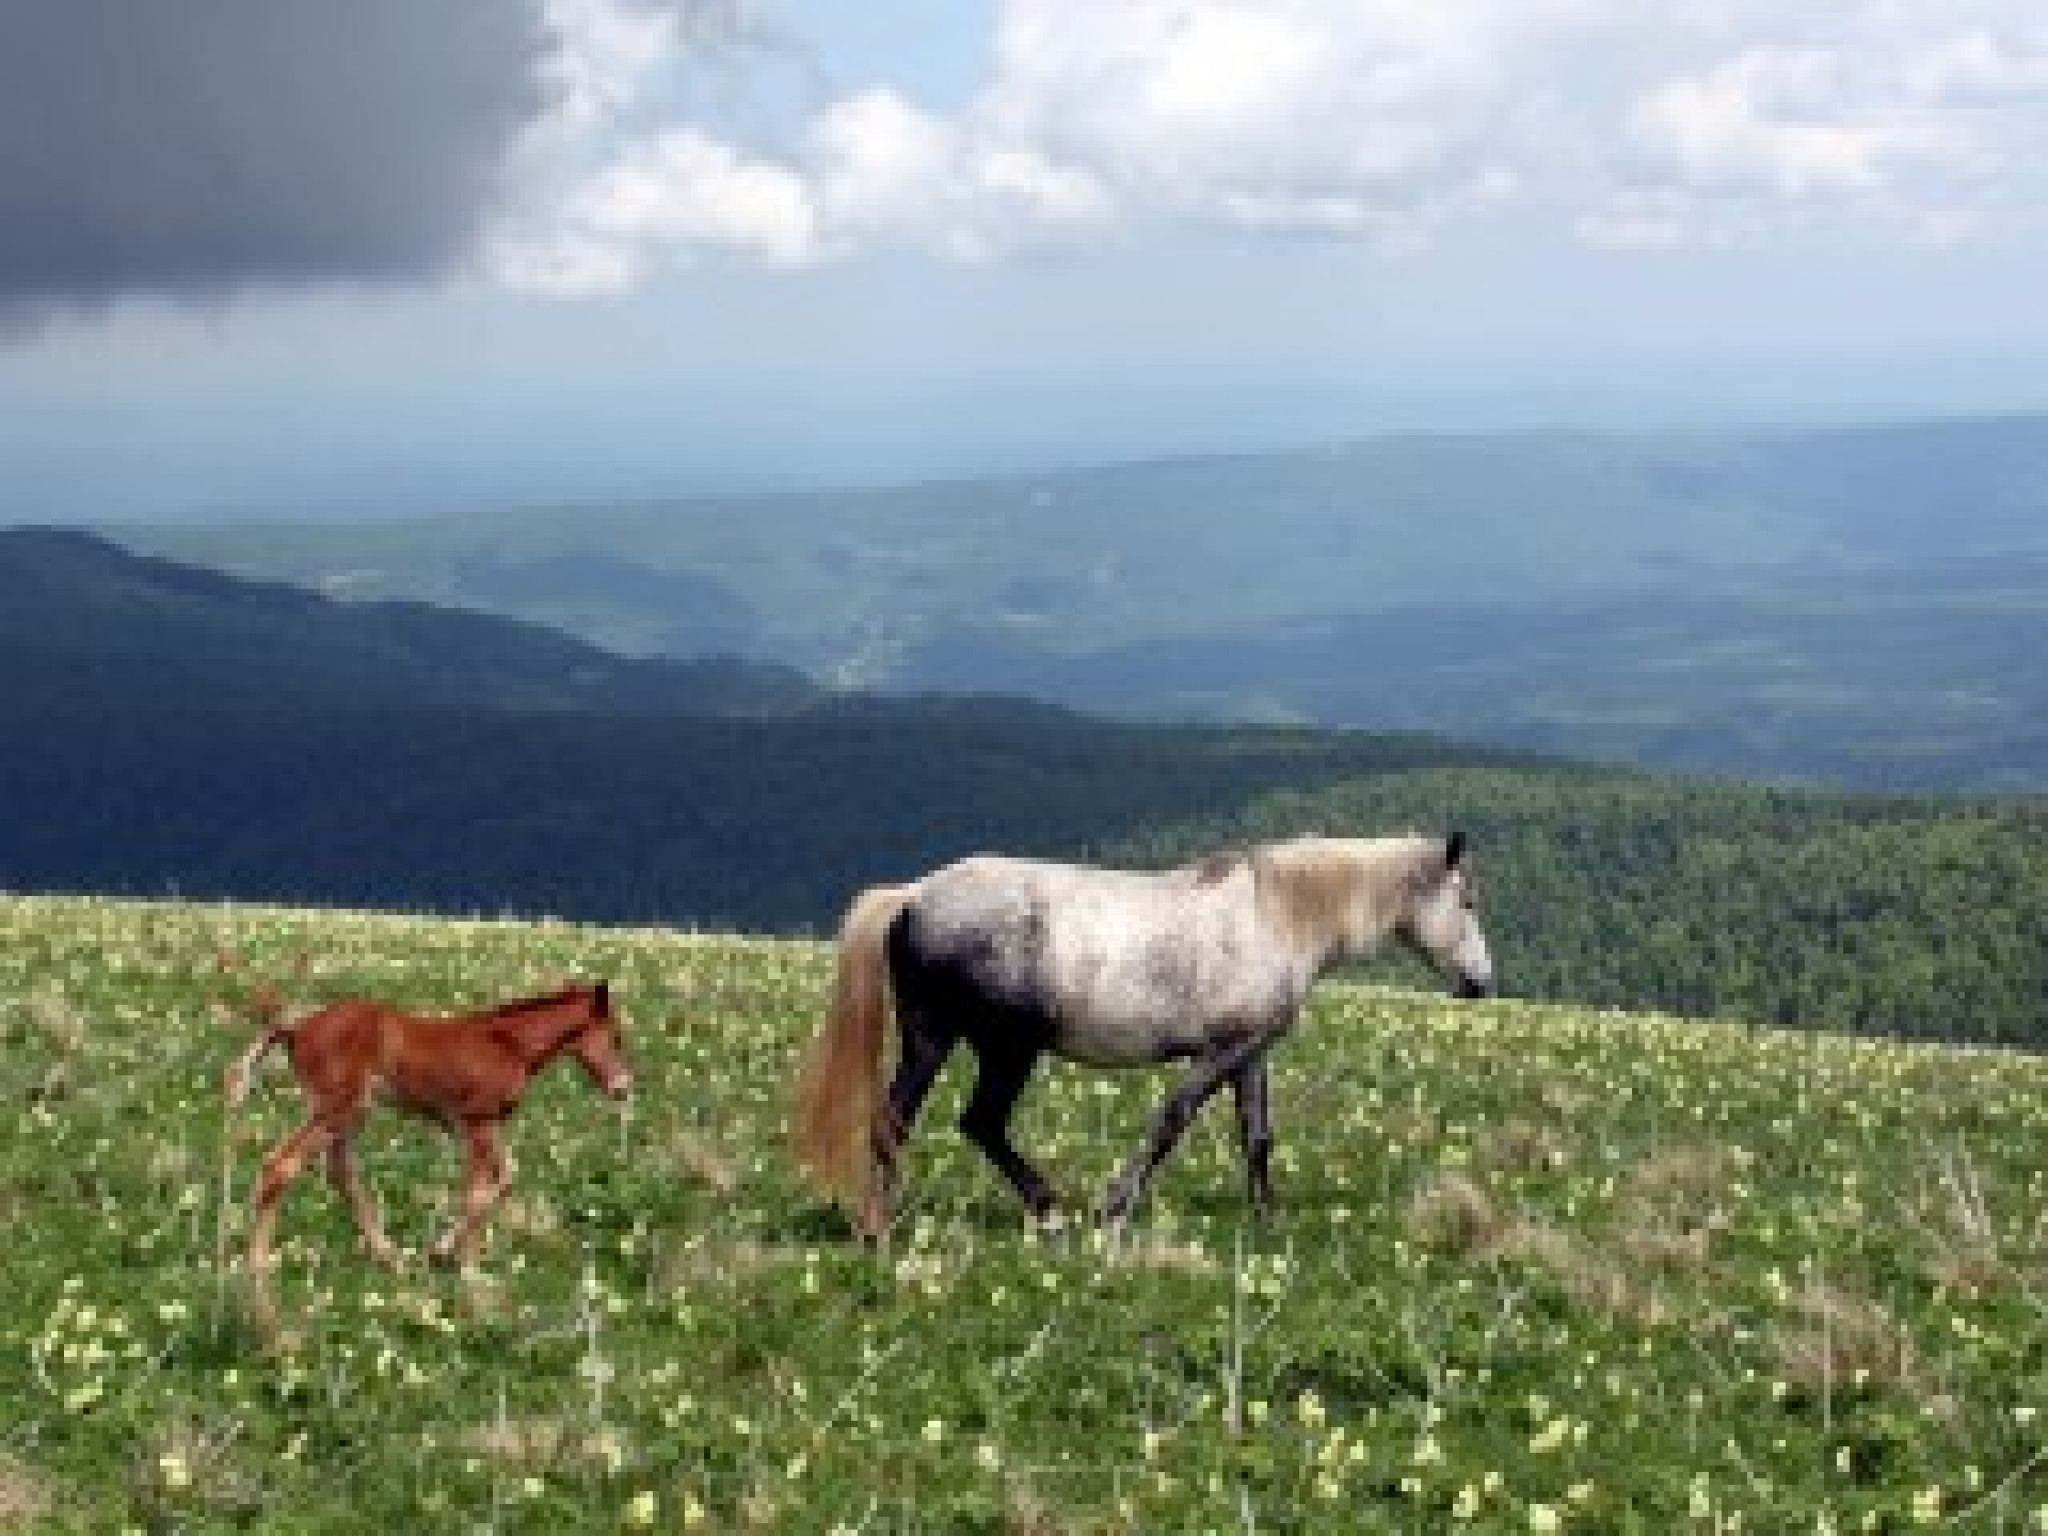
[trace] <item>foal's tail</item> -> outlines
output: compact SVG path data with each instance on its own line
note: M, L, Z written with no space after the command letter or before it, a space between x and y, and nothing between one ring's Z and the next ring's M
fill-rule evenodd
M305 1009L289 1009L283 997L275 988L266 985L259 988L245 1006L262 1031L227 1070L224 1082L224 1097L229 1110L238 1109L246 1099L255 1067L269 1051L288 1039L310 1013Z
M873 1133L881 1110L880 1089L885 1038L891 1014L885 947L888 930L916 890L915 885L870 887L857 894L841 924L834 996L823 1031L812 1044L799 1068L791 1133L796 1159L820 1189L859 1205L869 1196L874 1175Z

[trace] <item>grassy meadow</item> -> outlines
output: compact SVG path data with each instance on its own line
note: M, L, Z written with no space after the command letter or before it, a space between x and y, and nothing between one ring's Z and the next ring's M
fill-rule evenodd
M0 1525L61 1530L728 1530L880 1532L2048 1530L2048 1071L2036 1058L1328 984L1274 1062L1277 1218L1248 1229L1227 1104L1202 1117L1120 1245L1082 1229L1036 1235L951 1124L967 1073L949 1071L910 1146L911 1202L891 1242L867 1251L794 1179L781 1138L787 1067L819 1018L831 960L826 946L710 935L232 907L0 896L0 1225ZM246 1036L222 1014L224 951L307 1002L364 990L419 1008L454 1008L597 975L615 983L641 1091L623 1116L568 1066L542 1078L508 1130L515 1176L480 1275L370 1266L317 1169L286 1199L276 1291L266 1301L232 1261L251 1172L297 1108L287 1073L273 1060L235 1124L223 1125L221 1073ZM1081 1206L1134 1145L1166 1079L1050 1066L1025 1097L1016 1138ZM401 1245L422 1251L459 1171L446 1137L384 1113L363 1136L363 1168Z

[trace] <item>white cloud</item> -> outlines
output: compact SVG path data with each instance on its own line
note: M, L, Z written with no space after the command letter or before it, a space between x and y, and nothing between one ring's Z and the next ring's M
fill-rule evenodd
M1471 0L1423 5L1387 0L1335 5L1311 0L1211 0L1203 4L1126 0L1111 9L1072 0L1014 0L1004 11L996 48L998 76L981 109L994 134L1030 145L1101 180L1127 214L1319 232L1383 233L1464 205L1518 160L1515 124L1534 104L1514 80L1581 24L1587 8L1576 0Z
M1623 132L1625 174L1612 199L1618 208L1656 198L1683 229L1724 232L1741 223L1753 234L1781 217L1840 211L1879 219L1917 239L1954 241L1981 229L2028 195L2013 145L2041 131L2044 113L2022 86L2031 67L2023 55L1997 46L1982 30L1959 34L1876 34L1815 44L1756 44L1640 90L1629 106Z
M2040 105L2048 95L2048 31L2038 31L2031 39L2005 40L1980 26L1942 40L1906 61L1902 80L1910 96L1929 106L1965 106Z
M805 177L783 165L747 158L731 147L689 128L669 132L639 146L632 157L605 170L583 189L571 214L576 225L590 233L629 242L665 242L726 247L757 256L776 266L799 266L818 254L819 227L812 187Z
M751 7L642 0L551 0L561 44L554 150L573 140L593 162L543 196L524 233L500 239L500 275L557 292L629 285L665 262L712 249L791 268L890 243L985 259L1021 244L1153 223L1405 243L1430 240L1499 206L1519 207L1597 243L1642 249L1760 237L1823 218L1868 220L1918 239L1960 240L2031 211L2042 199L2039 145L2048 135L2048 25L2035 0L1850 0L1823 8L1750 0L1470 0L1003 0L990 46L991 73L972 102L943 115L880 83L810 104L795 130L768 137L700 118L662 122L660 84L703 46L705 29L678 20L715 10L720 44L744 38Z
M642 91L677 49L681 39L679 16L668 9L642 9L612 0L545 0L543 14L555 44L545 68L552 99L550 110L534 127L538 135L567 137L607 125L634 105Z
M1028 223L1050 227L1078 228L1107 222L1115 212L1112 195L1098 176L1077 167L1057 164L1035 149L994 148L984 151L974 168L979 191L999 216L1008 212Z
M1857 192L1879 185L1889 164L1942 151L1939 128L1920 115L1849 103L1836 56L1814 49L1756 48L1721 63L1703 75L1676 80L1650 91L1638 100L1628 122L1631 141L1684 178L1713 185L1752 184L1786 196L1828 191Z
M893 232L918 233L942 222L961 192L958 134L952 127L887 90L872 89L831 104L818 118L809 136L807 169L826 227L848 239Z

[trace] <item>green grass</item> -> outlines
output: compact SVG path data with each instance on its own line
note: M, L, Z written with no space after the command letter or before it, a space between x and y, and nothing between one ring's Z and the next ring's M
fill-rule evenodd
M12 1109L0 1164L0 1521L82 1530L560 1530L1040 1531L2037 1529L2048 1501L2048 1073L2027 1055L1861 1042L1507 1002L1472 1005L1348 984L1328 986L1275 1060L1278 1217L1247 1231L1227 1111L1203 1117L1123 1244L1027 1233L993 1176L949 1129L963 1085L950 1073L911 1145L912 1201L900 1233L870 1253L796 1183L781 1149L786 1067L820 1015L828 950L716 936L218 907L0 898L0 1096ZM286 1203L273 1332L241 1274L220 1264L262 1148L292 1122L294 1095L274 1068L224 1135L219 1077L242 1037L216 1014L223 949L310 1001L357 989L436 1008L529 991L571 974L609 975L622 998L642 1093L625 1121L570 1069L542 1079L510 1128L516 1176L480 1282L414 1264L392 1275L362 1259L325 1184L310 1175ZM1164 1082L1053 1066L1028 1093L1016 1130L1077 1203L1094 1195L1133 1144ZM388 1117L365 1136L365 1169L402 1244L422 1248L457 1169L445 1137Z

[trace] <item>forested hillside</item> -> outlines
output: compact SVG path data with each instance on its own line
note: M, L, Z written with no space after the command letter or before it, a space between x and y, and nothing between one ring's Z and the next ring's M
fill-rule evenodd
M297 901L450 912L545 914L788 932L829 927L852 889L989 847L1074 857L1161 820L1207 815L1279 786L1319 785L1416 764L1472 761L1470 749L1424 738L1126 728L1007 708L939 703L826 718L773 721L604 715L403 712L331 714L165 707L110 716L79 707L0 711L17 747L0 758L0 886Z
M1983 803L1771 792L1514 760L1428 740L1289 731L1145 729L1003 713L983 710L786 721L427 715L330 717L166 709L119 718L58 711L8 719L15 747L0 757L0 886L288 900L436 911L541 914L788 932L828 930L851 891L984 849L1161 863L1242 839L1310 829L1350 835L1460 825L1476 838L1505 986L1522 996L1737 1014L1760 1022L1973 1040L2048 1041L2048 806L2037 800Z

